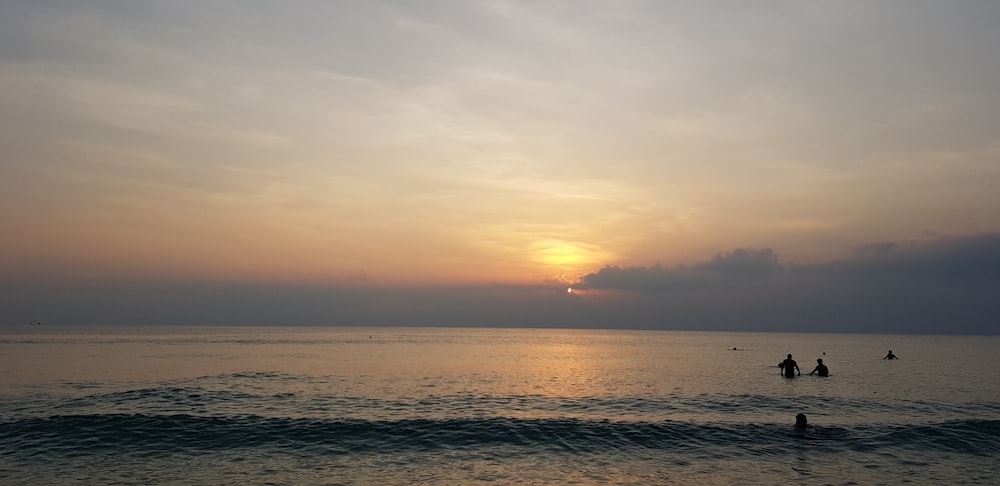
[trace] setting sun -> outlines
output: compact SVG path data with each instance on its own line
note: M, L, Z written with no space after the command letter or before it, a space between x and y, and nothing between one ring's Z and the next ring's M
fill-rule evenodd
M607 261L610 256L606 252L596 248L588 248L584 245L560 240L543 240L535 243L532 252L532 260L536 263L551 267L558 267L561 272L572 274L582 273L595 266Z

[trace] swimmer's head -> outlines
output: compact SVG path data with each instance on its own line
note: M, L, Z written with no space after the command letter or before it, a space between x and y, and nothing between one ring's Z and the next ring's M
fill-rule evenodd
M803 426L807 425L807 418L805 414L801 413L800 413L796 415L796 426Z

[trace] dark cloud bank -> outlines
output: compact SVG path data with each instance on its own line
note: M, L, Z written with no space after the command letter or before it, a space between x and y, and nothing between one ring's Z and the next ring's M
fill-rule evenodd
M221 284L101 283L66 285L27 285L6 281L0 303L5 324L20 325L33 320L57 324L104 325L301 325L530 327L665 329L748 331L1000 334L1000 234L940 239L908 244L881 243L864 246L852 258L821 264L801 265L783 264L771 249L740 249L720 254L708 261L686 266L607 267L583 277L575 288L586 291L581 295L567 294L564 286L481 286L434 288L308 287L280 285Z

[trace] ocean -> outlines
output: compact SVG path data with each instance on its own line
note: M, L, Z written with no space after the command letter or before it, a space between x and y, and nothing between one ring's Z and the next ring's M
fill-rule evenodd
M29 326L0 328L0 482L4 484L235 484L638 484L1000 484L1000 375L995 369L1000 336L952 336L734 333L552 329L115 327L98 328ZM803 376L783 379L776 364L792 353ZM830 367L830 377L807 376L819 357ZM813 428L803 431L792 428L797 412L806 414ZM881 360L890 349L901 359Z

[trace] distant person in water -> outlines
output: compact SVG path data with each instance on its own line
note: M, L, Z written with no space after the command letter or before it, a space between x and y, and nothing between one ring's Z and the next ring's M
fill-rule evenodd
M798 367L796 361L793 360L791 354L788 354L787 357L779 366L783 371L783 375L788 378L793 378L796 372L801 376L801 372Z
M823 364L823 359L817 359L817 365L812 372L808 373L811 375L817 374L822 377L826 377L830 375L827 366Z
M885 359L890 360L898 359L898 357L897 356L893 354L892 350L889 350L887 355L882 359L887 360Z
M813 425L808 424L806 415L802 413L796 414L795 429L798 430L808 430L813 428Z

